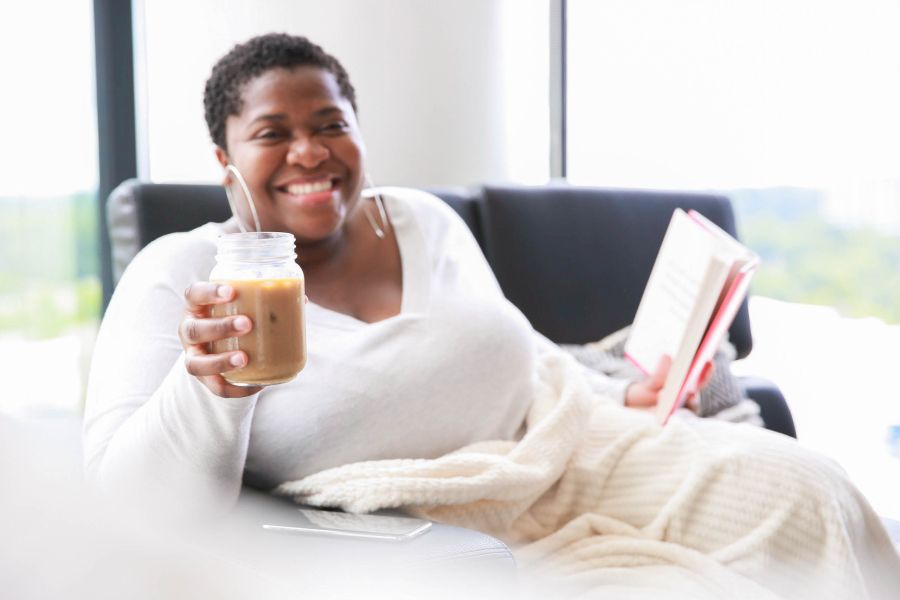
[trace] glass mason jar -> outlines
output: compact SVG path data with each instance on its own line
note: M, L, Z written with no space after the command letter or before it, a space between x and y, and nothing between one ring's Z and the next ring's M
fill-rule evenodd
M253 324L252 330L245 335L216 341L212 345L212 353L241 350L247 353L249 359L247 365L223 373L223 377L230 383L240 386L267 385L282 383L292 380L305 366L307 354L306 341L304 276L296 260L294 236L288 233L268 232L247 232L221 235L217 243L216 264L209 276L210 281L227 284L235 288L236 296L232 302L212 306L211 314L214 318L241 314L250 318Z

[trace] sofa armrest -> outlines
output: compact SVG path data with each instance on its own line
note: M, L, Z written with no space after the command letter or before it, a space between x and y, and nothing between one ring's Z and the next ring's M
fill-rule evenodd
M763 378L746 376L737 378L745 396L756 402L760 407L760 414L766 428L795 438L797 437L794 422L786 401L779 388L772 382Z
M208 532L210 547L218 548L230 559L298 590L328 589L328 597L356 597L371 584L371 595L378 597L431 597L432 591L465 587L472 597L485 598L504 597L504 593L515 588L517 571L516 560L507 545L492 536L470 529L434 522L431 528L420 536L401 542L307 534L292 534L263 530L263 525L290 522L292 513L300 507L288 500L244 485L237 504L231 513ZM462 597L459 593L447 597ZM366 576L375 578L367 582Z

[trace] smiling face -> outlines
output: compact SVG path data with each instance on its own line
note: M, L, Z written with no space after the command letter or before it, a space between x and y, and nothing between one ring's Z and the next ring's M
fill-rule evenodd
M300 244L311 245L333 241L342 235L343 226L358 204L363 184L364 147L353 108L348 100L342 96L335 77L328 71L315 67L298 67L293 69L274 68L249 81L242 91L243 106L239 114L229 116L226 121L227 150L217 147L217 157L222 165L233 164L240 172L251 191L263 230L291 232ZM238 208L245 223L252 224L252 217L238 193Z

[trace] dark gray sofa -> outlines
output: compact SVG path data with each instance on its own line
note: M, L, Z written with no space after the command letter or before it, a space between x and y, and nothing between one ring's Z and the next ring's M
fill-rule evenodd
M539 331L557 343L585 343L599 339L631 323L674 207L697 210L730 233L737 234L734 215L729 199L714 195L551 185L429 189L455 209L472 230L493 269L504 292ZM165 233L188 230L210 221L223 221L231 215L222 187L209 185L153 184L130 180L120 185L111 195L107 207L115 278L141 247ZM796 438L794 423L784 397L774 383L754 376L739 379L746 395L759 404L765 427ZM728 332L740 358L747 356L753 347L746 301Z

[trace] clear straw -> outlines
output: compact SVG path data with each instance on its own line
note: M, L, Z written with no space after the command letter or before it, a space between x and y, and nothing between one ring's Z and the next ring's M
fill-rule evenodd
M253 219L255 227L257 233L261 232L261 227L255 205L246 182L236 167L229 163L225 168L235 177L242 189L247 200ZM226 185L225 189L230 208L237 220L242 233L246 233L247 229L239 215L231 193L230 186Z

